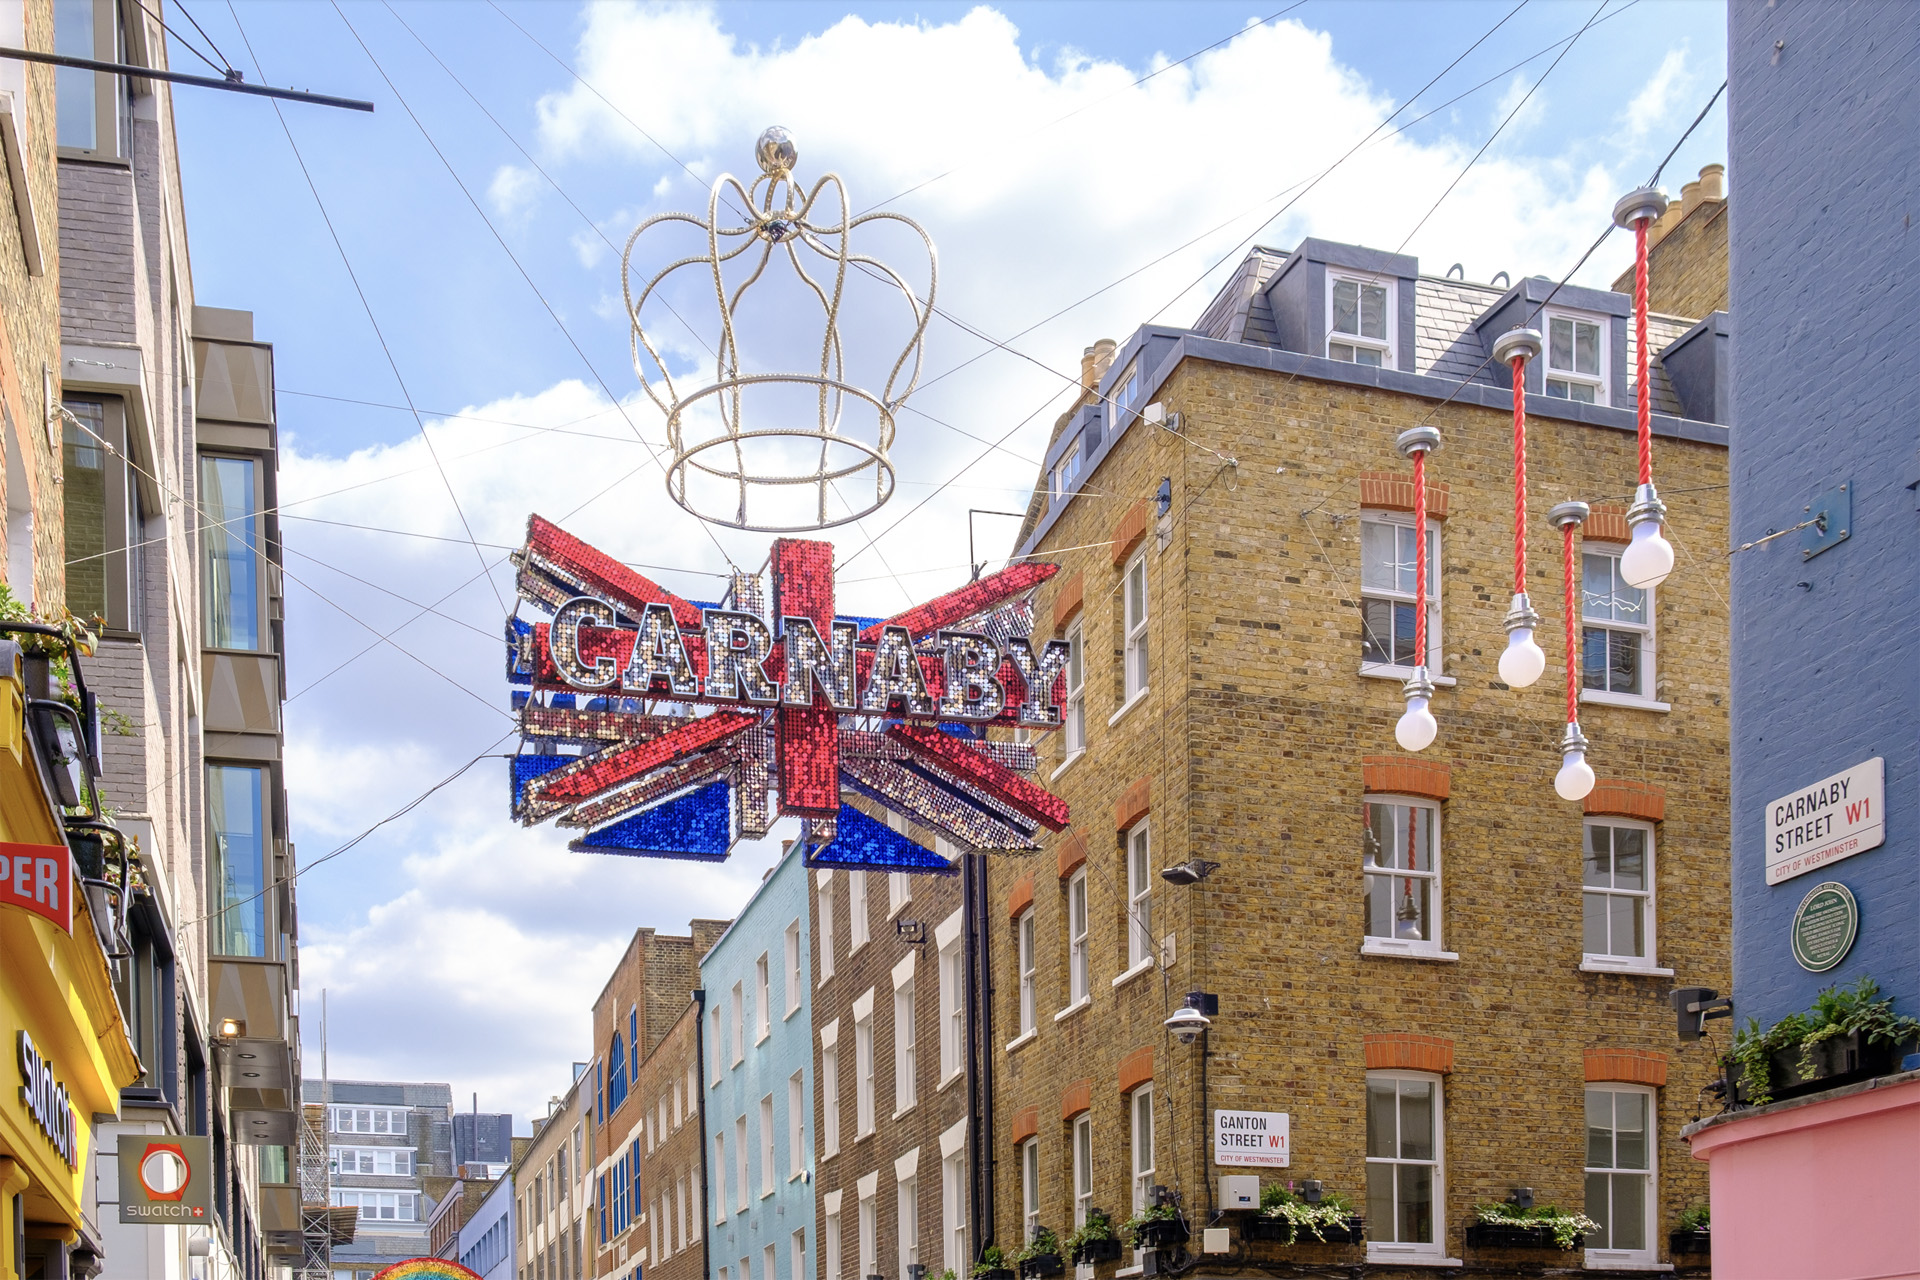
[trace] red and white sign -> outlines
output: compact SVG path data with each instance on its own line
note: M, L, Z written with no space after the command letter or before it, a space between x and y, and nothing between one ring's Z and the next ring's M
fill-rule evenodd
M1777 884L1881 845L1885 840L1883 758L1876 757L1769 802L1764 821L1766 840L1766 883Z
M1214 1162L1222 1166L1288 1167L1290 1163L1290 1115L1286 1113L1216 1110L1214 1114Z
M71 934L73 910L71 896L73 885L71 855L66 846L0 842L0 905L16 906L42 916Z

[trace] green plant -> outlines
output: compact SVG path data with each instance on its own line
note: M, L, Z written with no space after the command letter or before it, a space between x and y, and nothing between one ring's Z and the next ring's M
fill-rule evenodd
M1870 1043L1898 1044L1920 1035L1920 1019L1892 1012L1893 997L1879 998L1879 986L1871 977L1863 976L1849 987L1833 986L1820 991L1808 1013L1791 1013L1763 1031L1751 1017L1746 1028L1736 1031L1730 1057L1739 1070L1746 1101L1757 1106L1773 1100L1773 1058L1776 1053L1797 1048L1799 1073L1810 1078L1815 1070L1813 1057L1818 1045L1827 1040L1857 1034Z
M1710 1231L1710 1205L1703 1203L1699 1203L1689 1207L1680 1214L1677 1223L1679 1229L1685 1231L1706 1232Z
M1276 1183L1262 1187L1261 1216L1288 1223L1287 1245L1295 1243L1301 1230L1309 1231L1317 1241L1325 1242L1324 1229L1329 1228L1343 1229L1354 1212L1352 1202L1339 1192L1325 1192L1319 1204L1311 1204L1288 1188Z
M1141 1230L1150 1223L1177 1220L1179 1215L1177 1207L1171 1204L1163 1204L1148 1207L1136 1213L1122 1225L1128 1240L1134 1247L1139 1247ZM1102 1238L1111 1238L1110 1228L1109 1235Z
M1578 1235L1599 1230L1599 1224L1582 1214L1566 1212L1553 1205L1542 1205L1523 1210L1511 1204L1476 1204L1477 1221L1485 1225L1550 1228L1556 1247L1571 1251Z
M940 1274L937 1280L957 1280L956 1273L953 1268L946 1268Z
M1063 1251L1069 1255L1076 1255L1083 1246L1095 1242L1115 1239L1114 1225L1104 1212L1090 1211L1085 1223L1069 1235L1062 1243Z
M1049 1227L1037 1226L1034 1230L1032 1236L1014 1256L1012 1261L1023 1262L1042 1255L1060 1255L1063 1248L1056 1232Z

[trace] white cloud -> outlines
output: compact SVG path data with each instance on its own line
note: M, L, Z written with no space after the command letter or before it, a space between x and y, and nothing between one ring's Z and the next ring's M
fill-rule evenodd
M940 247L941 305L991 334L1010 335L1130 272L1138 274L1014 343L1053 370L1076 373L1082 347L1148 321L1190 322L1237 251L1297 186L1348 151L1396 103L1338 58L1329 37L1294 20L1264 25L1137 86L1138 71L1074 52L1044 64L1022 51L1014 21L984 6L949 24L843 21L783 49L749 48L703 6L590 5L575 58L585 76L695 171L749 173L753 138L776 120L795 131L803 177L841 172L859 209L887 200L928 227ZM291 787L304 858L318 855L396 809L508 731L498 598L513 600L507 554L536 510L611 553L694 598L714 592L728 560L758 566L766 538L708 531L665 500L661 476L627 419L657 448L662 416L636 388L617 412L596 388L569 380L428 422L438 466L418 434L335 458L290 440L283 456L289 577ZM584 857L565 852L565 834L508 823L503 763L490 761L305 882L304 988L330 988L335 1073L446 1080L524 1113L567 1084L567 1061L588 1056L587 1007L636 924L681 931L689 917L733 915L778 845L741 852L725 867ZM966 508L1020 509L1066 383L1027 361L993 353L919 392L899 423L899 495L877 518L830 533L843 561L951 476L954 483L839 578L842 610L883 613L964 582ZM1462 260L1470 278L1563 272L1606 221L1627 159L1611 137L1544 161L1519 154L1503 136L1406 247L1435 272ZM1372 141L1259 235L1283 247L1311 234L1393 250L1486 137L1478 108L1451 133L1385 136ZM704 189L591 92L574 86L540 100L541 144L553 163L617 167L649 203L601 224L616 244L644 215L705 206ZM571 248L598 276L576 303L584 336L625 345L613 256L589 232ZM982 352L981 340L938 321L928 336L930 378ZM489 190L496 207L537 219L535 175L507 165ZM677 377L710 368L709 342L670 325L659 338ZM870 350L888 316L853 307L848 340ZM1003 554L1017 522L980 520L982 554ZM386 645L314 684L374 638L389 628L412 658ZM1025 419L1003 451L962 472L984 446ZM1634 103L1660 124L1652 81ZM1610 280L1614 263L1594 262L1583 280Z
M495 211L504 218L515 219L530 213L535 205L544 182L534 171L509 164L502 164L496 171L488 187L488 198Z
M1670 116L1677 100L1691 87L1692 79L1686 68L1687 52L1684 47L1671 50L1665 55L1657 69L1626 107L1626 120L1634 137L1645 137L1655 126L1665 123Z

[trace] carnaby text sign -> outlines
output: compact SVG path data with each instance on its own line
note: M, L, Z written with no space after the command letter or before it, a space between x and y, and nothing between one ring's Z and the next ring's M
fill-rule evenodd
M1885 839L1883 758L1876 757L1768 802L1764 820L1767 884L1777 884L1881 845Z
M1214 1114L1214 1160L1218 1166L1235 1166L1289 1167L1290 1162L1290 1115L1286 1113L1216 1110Z

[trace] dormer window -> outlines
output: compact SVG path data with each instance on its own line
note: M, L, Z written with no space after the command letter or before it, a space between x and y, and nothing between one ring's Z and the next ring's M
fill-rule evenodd
M1392 366L1394 362L1390 316L1393 310L1395 284L1392 280L1372 281L1329 273L1329 330L1327 344L1327 358L1375 367Z
M1071 492L1080 475L1082 463L1082 437L1076 434L1053 468L1050 488L1054 500L1062 499Z
M1117 429L1124 416L1134 411L1141 393L1142 385L1139 369L1139 361L1137 356L1114 381L1109 396L1110 407L1108 411L1107 422L1110 430Z
M1547 395L1590 404L1607 404L1609 400L1603 372L1608 366L1606 347L1607 327L1599 318L1549 313L1547 327L1547 359L1545 389Z

